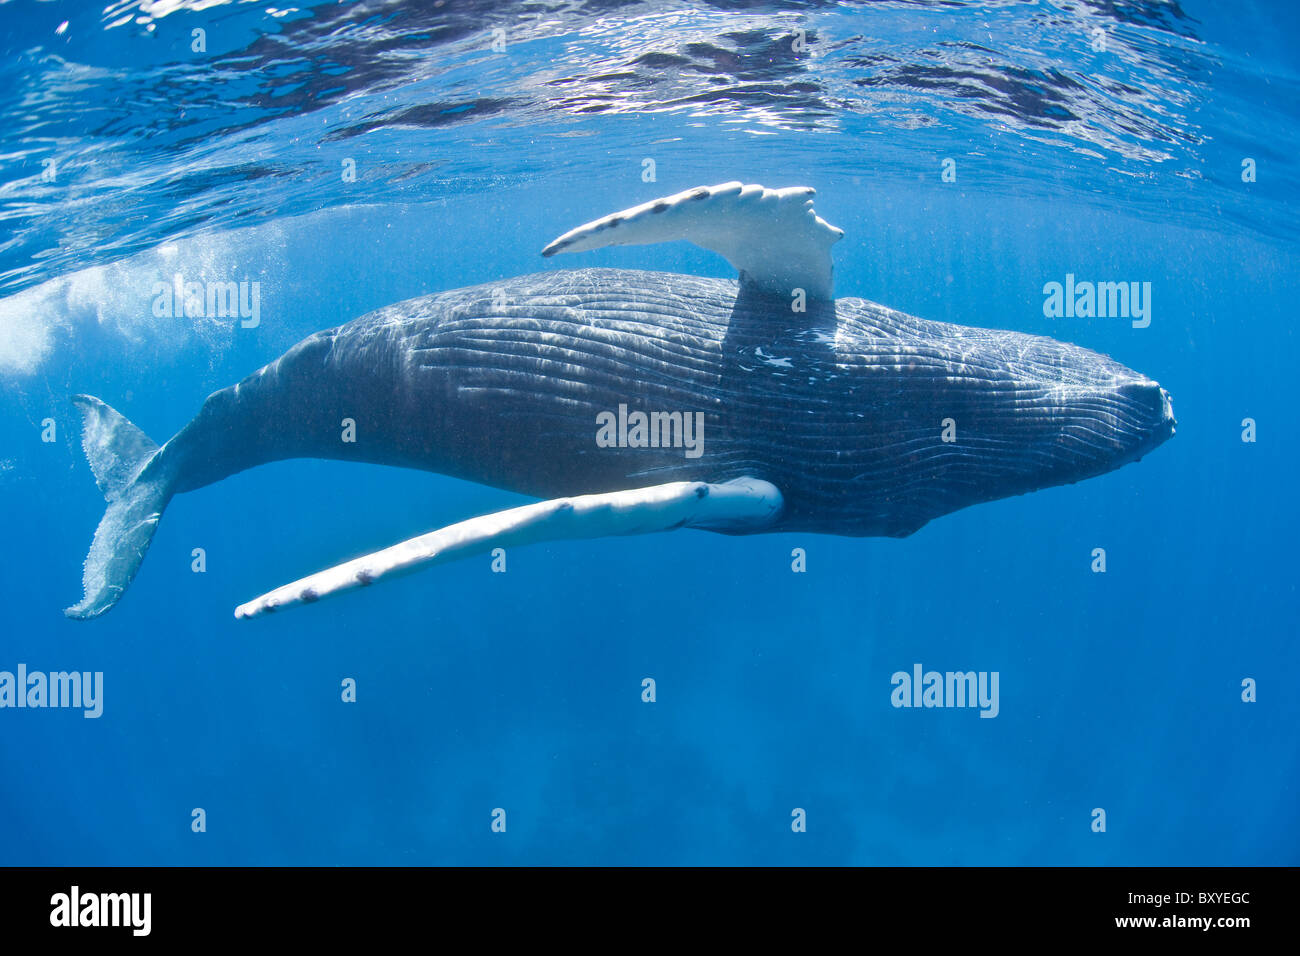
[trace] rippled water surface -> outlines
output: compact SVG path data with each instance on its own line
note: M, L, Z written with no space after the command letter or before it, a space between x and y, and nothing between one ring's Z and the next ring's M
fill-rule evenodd
M1250 42L1245 47L1207 37L1205 23L1176 2L804 3L447 3L345 3L286 9L246 3L7 4L4 12L2 216L8 233L0 257L0 288L13 291L90 261L108 260L180 236L358 202L425 202L522 181L608 175L608 156L648 150L686 152L702 176L726 165L726 155L775 150L830 175L887 186L920 160L958 149L980 167L983 187L1049 196L1060 187L1155 216L1231 221L1291 237L1295 220L1278 205L1246 210L1226 159L1243 152L1269 164L1271 177L1295 179L1296 80L1283 40L1293 14L1250 8L1236 15L1204 9ZM351 157L363 167L356 185L342 182L339 163ZM40 179L45 159L59 163L56 183Z

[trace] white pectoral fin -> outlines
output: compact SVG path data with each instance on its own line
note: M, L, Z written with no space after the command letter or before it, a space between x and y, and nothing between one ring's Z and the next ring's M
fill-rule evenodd
M805 186L771 190L759 185L731 182L709 187L699 187L630 208L581 225L551 242L541 253L548 257L560 252L586 251L612 245L644 244L683 239L723 255L741 274L741 280L770 293L785 296L801 287L809 297L829 300L833 297L831 247L844 233L817 216L813 208L814 189Z
M723 483L676 482L635 489L544 501L466 520L419 536L295 581L236 608L236 618L247 618L368 585L383 578L413 571L427 565L487 553L494 549L546 541L649 533L688 527L735 533L763 530L777 519L784 503L776 486L756 478L742 478Z

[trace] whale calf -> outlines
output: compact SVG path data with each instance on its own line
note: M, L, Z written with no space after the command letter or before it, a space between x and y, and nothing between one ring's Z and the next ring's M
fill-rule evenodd
M1170 395L1154 381L1096 352L1039 336L928 321L858 298L833 298L831 247L843 233L817 216L809 187L773 189L733 182L678 193L584 224L546 246L543 255L683 238L725 256L739 272L738 281L605 267L549 271L399 302L308 338L245 380L210 396L194 418L161 447L100 399L78 394L85 454L108 505L85 562L83 599L64 613L92 619L115 605L134 577L169 499L262 463L302 456L425 469L543 499L532 504L463 521L301 578L237 607L241 619L315 600L435 563L542 540L647 533L688 527L730 534L802 531L853 536L907 536L938 516L978 503L1081 480L1132 462L1174 435Z

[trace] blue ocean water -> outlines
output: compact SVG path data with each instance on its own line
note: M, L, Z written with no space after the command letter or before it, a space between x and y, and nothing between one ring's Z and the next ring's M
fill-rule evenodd
M740 2L343 3L285 8L214 2L16 3L0 6L0 381L0 603L5 609L0 670L103 672L103 712L0 707L0 864L1300 864L1295 470L1297 163L1297 18L1288 2L760 3ZM721 257L678 242L542 260L538 250L572 225L679 189L729 180L816 187L818 212L846 232L835 250L836 290L932 319L1043 334L1092 348L1157 379L1173 396L1178 435L1139 462L1086 482L967 508L900 540L808 535L717 536L695 531L512 550L505 575L476 558L270 618L236 622L233 607L285 581L431 528L528 500L440 475L307 459L260 467L171 502L136 581L116 609L89 623L65 619L103 503L84 457L72 393L99 395L160 442L186 424L209 393L238 380L305 336L403 298L554 268L607 265L730 277ZM999 712L892 707L892 674L924 669L998 672ZM1045 316L1043 285L1066 278L1151 283L1151 322ZM154 286L173 278L260 283L260 322L154 315ZM805 549L807 572L791 572L792 549Z

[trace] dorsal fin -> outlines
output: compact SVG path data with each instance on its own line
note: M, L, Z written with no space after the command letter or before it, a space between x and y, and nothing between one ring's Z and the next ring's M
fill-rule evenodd
M723 255L739 272L742 281L770 293L787 296L800 287L810 298L833 299L831 247L844 233L818 217L813 208L813 188L791 187L774 190L732 181L709 187L699 187L646 203L588 222L558 237L541 252L543 256L594 249L614 245L633 245L684 239Z

